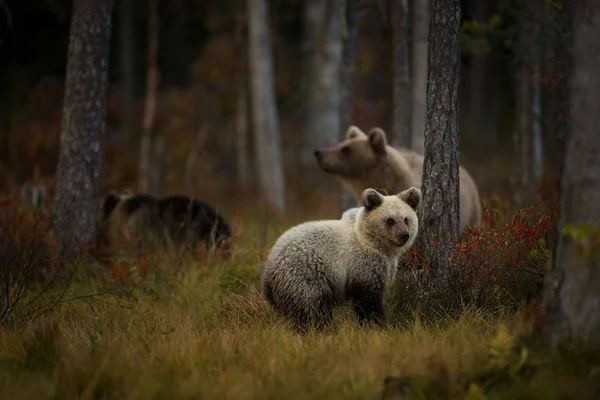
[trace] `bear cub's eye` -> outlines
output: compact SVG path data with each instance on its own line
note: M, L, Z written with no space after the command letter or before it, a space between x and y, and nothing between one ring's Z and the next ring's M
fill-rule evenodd
M341 153L345 155L349 155L351 152L351 148L348 146L344 146L346 147L342 147L341 152Z
M409 221L408 217L405 217L404 220L405 225L407 225L408 227Z
M390 226L394 225L395 222L393 218L388 218L386 221L387 225Z

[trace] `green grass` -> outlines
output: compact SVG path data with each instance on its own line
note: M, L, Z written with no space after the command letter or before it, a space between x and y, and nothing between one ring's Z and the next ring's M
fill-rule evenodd
M0 330L0 396L4 399L363 399L380 399L386 377L402 377L404 384L395 392L405 392L404 397L385 398L470 399L552 399L593 398L598 395L598 375L590 379L590 368L576 361L557 360L545 354L534 344L526 344L517 338L532 331L527 313L488 315L481 310L467 309L458 317L425 324L412 315L396 316L391 327L382 330L359 326L348 308L338 309L333 327L321 333L297 334L269 308L258 292L261 263L260 230L257 223L246 222L238 237L236 249L230 261L187 259L181 275L163 273L149 276L134 287L115 286L121 294L88 301L68 301L39 319L10 330ZM71 295L93 293L111 286L90 268L81 272L71 289ZM266 242L269 246L282 231L296 221L286 221L270 225ZM523 348L528 349L527 357L521 359ZM388 393L394 392L390 383Z

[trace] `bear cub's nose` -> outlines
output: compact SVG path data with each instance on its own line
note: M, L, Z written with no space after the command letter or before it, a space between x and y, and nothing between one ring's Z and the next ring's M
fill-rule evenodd
M409 233L405 232L401 234L400 234L399 238L402 245L406 244L410 237Z
M321 151L317 150L315 150L314 153L314 155L317 160L321 160L322 158L323 153Z

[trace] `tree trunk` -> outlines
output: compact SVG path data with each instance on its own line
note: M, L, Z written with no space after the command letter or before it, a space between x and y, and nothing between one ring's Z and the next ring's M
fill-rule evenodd
M248 107L247 62L247 44L244 38L244 19L240 15L238 18L236 34L236 46L238 53L236 71L236 85L237 89L236 98L235 125L235 137L238 185L243 188L247 187L249 182L250 166L248 157L249 153L248 146Z
M411 107L410 74L409 33L408 27L409 15L408 0L392 0L391 9L391 20L393 31L393 131L397 139L398 146L405 147L411 147Z
M570 106L569 101L568 78L571 73L571 62L572 58L569 52L572 50L571 5L565 4L564 8L555 11L554 22L553 48L554 74L557 78L556 86L553 89L553 98L554 108L552 118L552 128L555 135L557 154L557 159L555 165L555 173L560 182L563 171L564 162L566 137L569 130L569 120Z
M600 160L600 136L597 131L600 121L600 78L597 74L600 56L600 11L593 0L580 0L574 4L572 26L574 32L573 65L570 85L571 129L567 138L564 171L562 177L561 206L559 239L556 243L550 270L546 275L544 303L546 337L553 348L573 344L597 349L600 344L600 254L598 250L600 243Z
M430 0L414 0L413 5L413 35L411 79L412 77L411 90L411 137L410 148L420 154L424 154L424 134L426 115L427 110L426 105L428 69L428 46L430 22L429 8L430 4Z
M151 177L151 188L150 192L155 196L160 197L164 195L167 160L167 151L165 142L163 137L158 137L154 143L153 148L153 165Z
M357 23L358 9L358 0L345 0L345 28L343 38L343 51L341 71L341 95L339 137L340 141L345 139L346 132L349 126L353 124L354 118L355 79L356 63L356 44L358 27ZM351 191L341 184L341 192L340 209L341 213L350 208L355 206L355 201Z
M487 149L490 141L494 142L497 134L496 124L485 123L484 115L486 111L487 100L489 95L487 88L488 77L487 74L487 67L488 53L480 51L473 51L470 57L471 61L468 75L469 79L468 117L467 121L469 129L469 133L477 139L477 144ZM483 23L487 22L489 18L490 4L489 0L473 0L474 15L473 19L478 22Z
M158 0L149 0L148 5L148 12L149 14L148 25L147 80L143 123L139 159L139 191L143 193L148 193L150 189L151 168L152 135L154 121L156 112L156 100L158 81L158 68L157 64L158 50Z
M73 7L69 43L59 160L57 168L54 201L55 220L53 228L63 256L74 250L81 244L95 241L103 143L105 129L106 103L108 81L109 47L111 28L111 15L113 4L112 0L75 0Z
M332 145L337 142L340 129L341 81L340 76L343 56L342 45L343 20L344 0L315 0L314 3L319 3L319 12L318 16L322 21L306 24L316 30L311 36L315 42L314 50L311 58L306 109L306 146L304 150L304 156L306 163L316 169L316 165L313 156L313 151L324 145ZM311 0L308 6L311 11L306 18L314 18L316 7ZM312 175L323 179L314 179L318 182L325 178L324 173Z
M247 92L245 82L238 82L236 105L236 109L235 126L237 170L238 184L242 187L247 187L249 180L250 166L248 158L248 132L247 127L248 123L247 108Z
M249 53L254 136L261 193L270 204L276 207L278 211L285 211L285 187L279 133L279 126L276 103L270 42L268 10L266 0L248 0L247 7L249 19Z
M135 71L134 67L135 57L134 33L133 18L133 0L121 0L120 15L120 56L121 78L121 109L122 113L121 132L121 140L130 146L135 124Z
M431 0L431 18L429 40L429 66L427 100L427 116L425 130L425 148L422 184L423 202L420 208L420 221L419 246L427 251L430 257L431 281L433 287L442 287L447 281L449 270L448 257L458 237L459 223L459 161L460 157L459 142L459 91L460 69L460 21L461 15L460 0Z
M520 163L516 165L517 173L520 177L520 192L525 193L525 200L531 202L535 200L536 194L536 188L543 174L542 155L541 97L541 89L539 81L541 61L540 24L541 11L536 4L523 3L520 8L518 21L519 41L517 53L518 83L517 100L517 125L515 142L521 159ZM524 199L516 199L520 201Z

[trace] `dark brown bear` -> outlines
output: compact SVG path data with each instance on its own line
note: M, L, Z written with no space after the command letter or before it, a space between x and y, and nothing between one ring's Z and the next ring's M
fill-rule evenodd
M228 257L230 249L231 228L228 222L221 214L208 204L200 200L186 196L178 195L159 198L145 194L119 193L111 192L103 199L100 211L100 223L99 242L105 244L119 241L123 238L132 241L139 247L147 246L149 237L154 235L164 244L171 243L177 247L202 241L208 250L221 249L223 256Z

